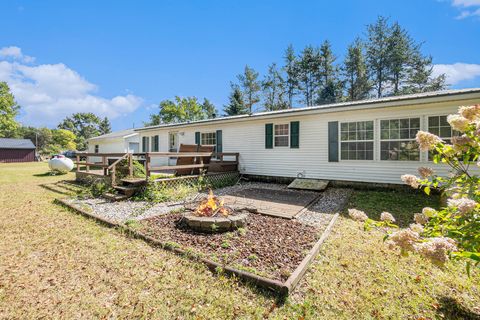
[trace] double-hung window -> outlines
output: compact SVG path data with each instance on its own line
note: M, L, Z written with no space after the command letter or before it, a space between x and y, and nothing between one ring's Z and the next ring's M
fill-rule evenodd
M288 123L286 124L275 124L274 127L274 146L277 147L288 147L289 145L289 125Z
M341 160L374 160L374 125L373 121L361 121L359 122L349 122L341 123L340 129Z
M216 132L203 132L202 134L201 132L201 137L200 144L203 145L216 145Z
M398 119L380 120L380 160L420 161L420 153L418 145L415 140L417 132L420 130L420 118L405 118L403 119Z
M428 132L436 135L448 144L451 144L451 139L459 134L457 131L453 130L447 120L447 115L440 116L428 116ZM432 160L432 152L429 152L429 160Z

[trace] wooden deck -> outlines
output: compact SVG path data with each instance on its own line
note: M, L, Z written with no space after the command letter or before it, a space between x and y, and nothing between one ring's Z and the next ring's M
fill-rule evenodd
M236 208L246 208L253 209L262 214L289 219L293 219L297 213L301 211L319 196L320 193L308 191L288 190L284 189L278 190L255 188L250 188L239 191L234 194L228 194L222 197L225 201L226 205Z

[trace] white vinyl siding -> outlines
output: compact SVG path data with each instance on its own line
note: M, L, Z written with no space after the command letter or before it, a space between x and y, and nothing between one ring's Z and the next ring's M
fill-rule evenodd
M404 174L416 174L419 166L433 166L427 160L427 153L421 153L419 161L385 161L380 159L380 120L412 118L420 118L420 129L428 131L428 117L434 115L442 115L456 113L459 105L471 105L479 103L480 99L456 101L415 104L396 107L386 107L371 109L337 111L333 108L328 111L308 114L295 114L240 120L181 126L175 128L179 133L179 144L195 144L195 132L213 132L217 130L223 130L223 141L228 141L223 148L223 152L238 152L240 156L239 171L244 174L287 177L296 177L300 173L304 173L305 177L321 179L402 184L400 176ZM328 124L332 121L339 121L339 131L342 122L351 122L374 121L374 159L366 161L350 161L328 162ZM282 124L290 123L292 121L301 121L300 149L293 149L282 147L270 149L265 149L265 124L271 123ZM139 131L140 136L160 135L160 151L168 151L168 133L173 128L160 128L151 130ZM442 165L435 165L435 171L442 175L446 175L449 167Z

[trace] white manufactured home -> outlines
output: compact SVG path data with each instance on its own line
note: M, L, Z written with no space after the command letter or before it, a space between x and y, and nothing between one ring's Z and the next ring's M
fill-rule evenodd
M241 174L276 177L301 177L343 181L401 184L400 175L407 173L416 174L418 166L432 166L428 153L419 151L414 139L418 130L431 131L447 141L453 135L452 130L446 120L447 115L457 112L459 106L480 104L480 88L473 89L451 90L318 106L221 118L183 123L159 125L132 130L139 145L139 152L177 152L180 144L216 145L216 152L239 152L239 170ZM128 135L122 137L123 144L119 142L116 134L116 148L107 135L89 140L89 152L125 152ZM434 165L440 174L446 174L448 168ZM166 162L154 165L167 165Z

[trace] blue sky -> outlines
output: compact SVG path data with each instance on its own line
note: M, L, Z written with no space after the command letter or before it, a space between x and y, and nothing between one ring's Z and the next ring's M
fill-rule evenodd
M8 81L23 110L19 119L25 124L54 126L67 114L78 111L92 111L102 116L110 116L114 130L140 126L156 108L160 101L177 95L207 97L220 109L227 101L230 88L229 84L247 64L263 73L271 62L281 63L284 50L291 42L298 51L308 44L318 45L326 39L330 40L340 61L348 44L364 32L366 24L374 22L379 14L400 22L417 41L424 41L424 52L432 55L438 71L447 72L453 88L480 87L480 0L326 1L67 1L33 1L11 0L0 3L2 14L0 21L0 81Z

